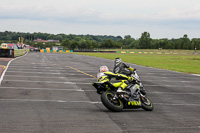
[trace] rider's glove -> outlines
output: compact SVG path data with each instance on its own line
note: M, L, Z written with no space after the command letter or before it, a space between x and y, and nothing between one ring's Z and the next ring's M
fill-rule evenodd
M134 78L133 77L129 77L128 80L130 82L134 81Z

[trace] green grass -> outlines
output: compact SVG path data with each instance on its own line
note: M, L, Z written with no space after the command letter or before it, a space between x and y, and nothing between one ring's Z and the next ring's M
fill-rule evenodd
M23 55L27 52L30 50L28 48L26 51L23 49L14 49L14 57L22 56Z
M200 53L200 50L195 50L197 51L191 50L179 50L165 49L160 50L158 49L102 49L102 51L115 51L130 52L157 52L164 53L168 53L173 54L171 53L182 54L189 54ZM101 50L100 48L99 50Z
M189 54L182 54L182 53L174 55L169 55L143 54L126 54L108 53L75 53L73 54L78 54L92 56L105 58L113 60L117 57L120 57L123 61L124 62L136 64L145 66L163 69L175 71L179 72L188 73L200 74L200 54L191 54L191 52L187 53Z

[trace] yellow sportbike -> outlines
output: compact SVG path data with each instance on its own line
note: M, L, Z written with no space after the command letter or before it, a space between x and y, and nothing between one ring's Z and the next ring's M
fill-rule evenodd
M123 93L117 93L117 90L120 86L123 81L119 81L115 83L111 83L110 81L105 81L107 82L94 82L92 85L97 89L97 93L101 95L101 100L104 106L110 110L111 111L115 112L119 112L123 110L124 109L130 109L141 108L147 111L152 111L154 107L153 104L149 98L147 98L145 94L143 94L140 88L138 81L133 81L130 83L128 85Z

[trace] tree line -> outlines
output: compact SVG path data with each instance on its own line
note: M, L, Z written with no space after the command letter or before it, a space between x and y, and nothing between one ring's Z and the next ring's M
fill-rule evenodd
M196 49L199 50L200 48L200 38L197 38L189 39L186 33L184 36L176 39L172 38L173 39L162 38L164 39L153 39L150 37L150 33L146 32L142 33L140 38L138 39L133 38L129 35L127 35L123 37L119 36L95 35L81 35L67 34L69 35L63 34L55 34L57 35L46 33L31 33L33 34L28 33L14 32L6 31L4 32L0 32L0 43L5 42L10 42L17 43L18 41L18 37L24 37L25 39L25 43L30 45L34 47L38 47L43 48L50 47L58 45L64 47L64 49L77 50L84 50L105 49L116 49L120 48L127 49L183 49L192 50ZM58 40L62 43L56 43L48 42L50 43L35 42L34 43L33 38L37 39L38 38L45 40ZM31 35L33 37L32 40L26 38L27 35Z

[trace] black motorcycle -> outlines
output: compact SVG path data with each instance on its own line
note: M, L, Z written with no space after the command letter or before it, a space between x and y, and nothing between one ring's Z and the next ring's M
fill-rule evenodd
M121 93L118 93L116 92L119 86L119 83L103 82L94 82L92 85L97 89L97 93L101 95L101 100L104 106L110 110L111 111L115 112L119 112L123 110L124 109L128 109L141 108L147 111L152 111L154 107L153 104L149 98L145 95L147 93L140 88L142 88L139 79L139 77L137 74L133 76L138 80L135 80L133 81L125 88L125 92ZM137 75L138 77L136 77Z

